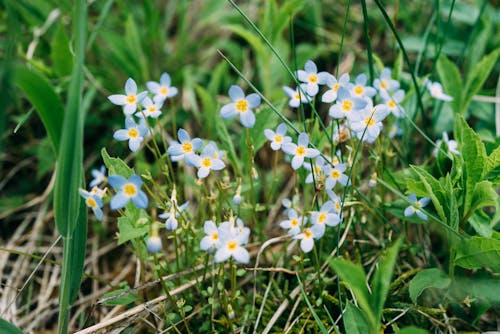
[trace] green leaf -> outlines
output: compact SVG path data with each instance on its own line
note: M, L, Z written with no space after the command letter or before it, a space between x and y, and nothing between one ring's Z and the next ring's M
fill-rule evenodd
M72 246L70 249L70 266L69 270L71 271L70 286L70 295L69 300L72 305L75 301L80 287L81 279L83 275L84 267L84 262L86 254L87 228L87 208L85 202L81 200L80 205L80 209L76 226L73 232L72 241Z
M0 333L7 334L23 334L23 332L17 327L12 324L1 318L0 319Z
M120 297L115 298L105 302L101 304L104 305L109 306L126 305L132 303L138 300L139 300L139 296L137 294L133 293L129 293L124 295ZM129 289L120 289L104 294L100 299L104 299L122 294L123 293L129 291Z
M436 179L429 173L422 168L418 166L410 166L413 171L417 174L421 181L427 191L427 196L430 197L437 212L439 216L443 222L448 222L448 218L441 203L445 203L444 190L440 182Z
M400 238L388 249L386 254L380 262L378 269L377 269L371 285L373 298L371 299L372 303L373 311L377 320L380 321L382 314L384 304L388 294L394 269L394 267L402 239Z
M216 129L218 138L221 140L223 147L228 150L228 157L238 173L241 173L241 168L240 159L237 157L233 143L233 142L227 130L225 122L219 116L216 121Z
M444 92L448 94L454 98L451 104L454 113L460 113L462 104L461 103L461 93L463 88L462 79L458 67L445 56L441 55L437 63L437 69L443 88Z
M130 240L142 237L149 232L149 225L144 213L140 219L135 219L132 217L122 217L118 218L118 223L119 237L118 244L120 245ZM125 213L130 212L128 209ZM134 204L129 204L126 206L133 205ZM143 212L141 209L141 213Z
M410 327L406 327L398 331L397 330L397 334L426 334L430 333L426 330L412 326L408 326Z
M488 181L482 181L475 184L471 199L470 214L474 211L478 209L482 208L486 206L496 206L496 200L498 196L494 189L492 184Z
M369 328L364 317L362 313L355 305L348 301L346 305L345 311L343 315L343 323L345 328L346 334L362 334L369 333Z
M231 31L246 40L252 47L256 53L258 58L263 59L266 57L267 53L265 46L261 41L259 36L255 34L249 30L239 25L225 25L224 28Z
M481 88L488 77L496 62L500 54L500 48L497 48L488 55L483 57L471 70L467 78L464 90L465 93L462 102L462 110L466 111L467 110L474 95L478 93Z
M349 261L340 259L330 259L330 265L338 275L353 292L364 315L371 329L378 328L378 322L375 313L374 313L370 302L372 297L367 288L366 276L362 268Z
M73 57L71 53L69 48L70 44L69 39L62 24L59 24L57 29L53 37L51 44L51 57L52 65L57 75L61 76L61 77L70 75L72 70L73 62Z
M458 244L457 253L455 261L455 264L464 268L471 269L477 269L482 267L486 267L491 269L497 273L500 272L500 240L481 237L472 237L472 238L465 240Z
M425 289L430 288L434 288L443 289L448 287L451 283L451 279L443 272L437 268L432 268L430 269L425 269L421 271L410 281L409 288L409 294L411 299L415 304L417 301L417 299Z
M127 165L124 161L119 158L111 158L104 147L101 151L101 154L105 165L109 171L109 175L120 175L128 179L130 176L134 174L134 171L130 168Z
M485 148L478 134L471 129L466 122L463 116L457 116L455 123L455 137L459 144L459 150L464 161L464 170L463 174L464 180L465 190L464 213L468 212L471 205L473 191L476 184L481 180L486 162L486 153Z
M39 115L50 139L55 153L58 154L59 146L61 138L61 130L63 129L64 109L63 105L59 97L44 76L33 69L29 69L23 65L16 65L14 77L15 84L24 92L30 102L35 108Z
M486 161L486 164L483 171L483 175L482 177L496 184L500 184L500 146L498 146L488 157Z

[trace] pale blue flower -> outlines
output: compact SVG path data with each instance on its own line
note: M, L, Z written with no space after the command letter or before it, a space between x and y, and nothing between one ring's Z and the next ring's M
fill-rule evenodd
M291 208L287 210L288 219L283 221L280 223L280 227L284 229L287 229L289 234L292 235L297 235L301 230L301 226L307 222L307 217L303 217L298 215L297 211Z
M219 158L213 158L218 155L215 153L217 152L213 145L207 145L203 150L199 156L195 156L195 165L198 169L197 175L199 179L206 178L209 174L211 170L217 171L222 170L225 166L224 162Z
M230 103L223 106L220 111L220 116L225 119L235 117L239 114L241 123L244 127L251 128L255 125L255 116L252 110L258 107L261 103L261 99L259 95L254 93L250 94L246 96L241 88L236 85L232 85L229 90L229 96L233 102Z
M399 89L400 85L398 81L391 79L391 70L388 68L384 68L381 73L380 77L374 80L374 87L380 92L378 93L387 92L391 92L396 90Z
M308 84L301 84L300 86L301 90L297 89L293 89L287 86L283 86L283 89L286 94L290 99L288 105L293 108L298 108L301 103L307 103L311 101L311 97L306 93L307 85Z
M298 144L292 143L294 142L285 143L281 146L284 152L293 156L291 163L293 169L295 170L301 167L304 162L304 158L314 158L321 153L317 150L312 148L308 148L309 140L308 135L304 132L299 134L298 140Z
M148 205L148 199L145 193L141 190L142 184L142 180L139 175L133 174L128 180L124 177L120 175L113 175L109 176L108 181L111 186L115 189L116 193L111 200L110 205L111 209L114 210L120 209L126 206L130 200L139 208L145 209Z
M220 245L219 231L216 225L212 220L209 220L204 222L204 232L207 236L203 237L200 243L200 250L209 252L210 253L214 252Z
M103 212L102 209L103 203L101 198L95 194L94 194L83 189L79 189L79 191L80 195L84 198L86 206L92 209L93 212L97 219L102 220L103 216Z
M198 138L191 139L187 131L181 128L178 131L178 142L173 141L171 142L167 151L171 158L171 160L177 162L183 159L186 161L187 165L192 167L196 166L197 158L195 152L202 147L202 140Z
M325 187L327 189L333 189L337 182L344 186L348 184L349 180L347 175L344 174L347 167L347 163L340 163L333 166L327 165L324 170L325 176L326 174Z
M142 103L141 103L144 108L143 110L138 112L135 114L137 117L144 118L144 117L157 118L162 114L161 109L163 102L164 101L157 101L153 102L149 97L147 97L143 99Z
M163 103L166 99L174 96L178 94L178 89L171 86L171 79L168 73L164 72L160 78L160 82L149 81L146 85L148 89L154 96L154 101Z
M323 156L317 156L311 168L311 164L307 163L304 164L303 167L310 172L306 177L305 182L308 184L313 183L313 181L317 182L323 180L324 178L323 168L327 165L327 162Z
M287 136L286 135L287 128L285 123L280 123L275 131L268 129L264 129L264 133L267 139L271 141L270 147L271 145L272 150L280 150L281 148L284 143L288 143L292 141L291 137Z
M122 141L128 140L128 144L131 151L134 152L138 150L145 137L149 132L147 126L141 121L138 125L131 116L125 119L125 129L116 130L113 136L115 140Z
M336 101L336 103L329 108L329 114L332 118L339 119L345 117L350 120L353 115L360 110L366 107L367 103L365 99L357 97L353 97L349 91L341 86L338 91L338 95Z
M178 226L178 219L177 219L180 215L187 207L189 205L189 201L186 202L179 206L178 207L175 199L170 206L170 210L162 214L158 215L159 218L166 219L165 226L167 230L176 230Z
M328 72L322 72L318 73L317 68L314 62L310 60L305 63L304 70L297 70L297 76L300 81L306 83L306 88L305 92L312 97L318 93L319 89L319 84L325 84L328 77Z
M318 226L320 225L314 225L313 227L309 228L305 228L302 232L302 233L297 234L292 238L300 240L300 246L303 252L306 253L310 252L313 248L314 244L314 239L318 239L322 237L321 231L321 227Z
M248 240L248 235L245 233L239 233L237 228L234 228L234 221L222 223L218 230L219 232L220 243L215 254L214 258L215 262L219 263L227 260L232 257L236 261L240 263L248 263L250 259L249 253L246 249L242 247Z
M458 143L454 140L450 140L447 133L443 131L442 135L442 139L436 141L436 147L433 151L433 155L437 157L438 151L438 147L441 147L442 142L444 142L448 151L449 152L455 155L460 155L460 153L458 150Z
M407 217L411 216L415 214L423 220L427 220L427 215L420 209L422 208L426 206L427 206L431 199L427 197L421 198L419 201L414 193L413 193L408 196L409 201L413 203L413 204L407 207L406 208L404 212L405 217Z
M378 105L373 108L367 108L361 112L356 114L351 120L351 128L356 134L358 138L368 143L373 143L379 135L383 127L383 123L382 122L389 113L389 110L383 105Z
M153 253L158 253L162 248L162 242L160 237L156 235L157 236L152 236L147 239L146 241L146 245L148 252Z
M106 169L104 165L103 164L99 170L95 169L92 170L91 173L93 177L93 180L89 183L89 187L94 187L102 183L106 180Z
M383 99L386 107L394 116L398 118L402 118L404 115L405 111L401 104L405 96L405 94L403 90L397 90L396 92L392 93L385 92L385 91L381 92L381 96Z
M350 78L348 73L343 73L338 80L332 75L327 76L326 85L330 88L322 95L322 102L326 103L330 103L334 102L337 98L338 94L338 90L342 87L345 89L349 90L352 85L353 84L349 83Z
M444 93L442 85L438 82L433 82L429 80L426 80L426 86L429 91L431 96L436 99L448 102L453 100L453 97L450 96Z
M126 82L125 87L125 91L126 95L121 94L117 94L109 96L108 98L113 104L123 106L123 111L126 116L132 115L137 109L137 104L141 102L147 95L146 91L140 92L142 93L137 94L137 85L133 79L129 78Z
M311 212L311 222L313 226L317 226L317 236L318 238L322 237L325 231L325 225L332 226L337 226L340 222L340 218L335 208L335 204L331 201L326 201L322 206L319 211L315 211Z
M361 74L356 77L354 85L351 87L350 91L353 96L362 98L365 97L371 98L376 94L376 90L372 87L366 85L367 81L367 77L365 73Z

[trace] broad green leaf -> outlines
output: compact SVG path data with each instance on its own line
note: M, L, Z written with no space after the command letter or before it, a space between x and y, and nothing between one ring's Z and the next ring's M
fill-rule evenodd
M493 235L493 229L494 223L491 218L482 211L476 211L471 217L468 221L469 225L473 228L477 235L488 238L491 238Z
M471 269L475 269L483 267L489 268L498 273L500 272L500 240L490 238L478 237L473 237L467 240L463 240L458 244L455 264L464 268Z
M443 272L437 268L432 268L430 269L425 269L419 272L410 282L409 289L409 294L411 299L415 304L417 301L417 299L425 289L430 288L434 288L443 289L448 287L451 283L451 279Z
M23 333L20 329L9 322L1 318L0 319L0 333L7 334L23 334Z
M136 294L134 293L130 293L110 300L103 303L101 304L104 305L109 306L126 305L134 302L138 300L139 298L140 297ZM123 293L129 291L128 289L120 289L104 294L100 299L104 299L122 294Z
M55 153L58 154L59 146L61 138L61 132L63 128L64 108L62 103L59 97L46 79L39 73L33 69L29 69L23 65L18 64L15 70L14 79L16 86L22 90L30 102L35 108L39 115L50 139Z
M122 217L118 218L118 223L119 237L118 244L122 244L130 240L142 237L149 232L149 226L147 218L142 215L142 217L136 220L129 217ZM133 205L132 203L128 205Z
M70 42L63 25L59 24L57 29L53 37L51 44L51 57L52 65L57 75L61 76L61 77L70 75L72 70L73 62L73 57L70 50Z
M231 31L246 40L252 47L255 51L258 59L263 59L267 56L269 56L267 52L264 44L261 40L260 37L249 30L239 25L225 25L224 28Z
M485 148L477 133L470 128L463 117L464 116L457 115L455 123L455 137L459 144L459 150L464 161L464 170L463 175L465 182L465 199L463 212L467 213L471 205L473 191L475 186L481 179L487 158Z
M348 301L342 318L346 334L362 334L369 333L369 328L363 315L363 314L355 305Z
M486 164L483 171L483 175L482 178L484 178L496 184L500 184L500 146L498 146L488 157L486 161Z
M458 113L461 112L461 93L463 89L462 79L459 71L458 67L445 56L441 55L437 63L437 70L442 83L444 92L449 95L453 97L453 101L451 103L454 113Z
M134 172L131 168L130 169L124 161L119 158L111 158L104 147L101 151L101 153L104 163L109 171L109 175L120 175L126 178L128 178L135 173Z
M462 109L464 112L467 110L474 95L478 93L481 88L488 77L496 62L500 54L500 47L489 54L490 55L485 56L472 68L467 77L465 86L464 91L465 92L464 97L462 100Z
M401 237L389 248L381 261L380 261L371 285L373 298L371 303L376 319L380 321L382 314L384 304L388 294L395 263L402 240Z
M219 116L216 121L216 129L218 138L221 140L223 146L228 152L228 157L231 161L232 164L239 173L241 173L241 166L239 158L237 157L233 142L227 130L225 122Z
M419 176L420 180L424 186L427 191L427 196L430 197L437 212L439 216L443 222L448 222L448 218L442 205L442 203L445 203L444 190L441 185L439 181L435 179L432 175L419 166L410 166L413 171Z
M430 333L426 330L412 326L408 326L410 327L406 327L398 331L397 330L397 334L426 334Z
M471 199L470 212L468 213L472 214L472 212L478 209L482 208L486 206L495 206L498 195L495 191L491 182L487 181L482 181L475 184L472 195Z
M199 98L201 102L202 108L201 114L203 115L203 119L206 124L204 124L204 128L206 129L207 133L211 133L215 132L215 122L217 117L219 117L214 96L213 96L203 87L199 85L195 85L196 94Z
M357 300L359 305L365 316L370 328L378 328L378 321L372 308L371 301L372 297L367 288L366 276L362 268L349 261L341 259L330 259L330 265L337 274L353 292Z

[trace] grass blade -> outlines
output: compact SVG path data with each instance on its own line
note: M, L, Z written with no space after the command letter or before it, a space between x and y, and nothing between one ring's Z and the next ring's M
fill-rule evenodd
M321 331L321 333L325 334L329 332L328 331L315 311L313 306L311 304L307 297L307 295L303 287L303 284L300 279L299 275L296 275L297 278L299 282L299 286L301 290L303 297L306 302L306 303L318 326Z

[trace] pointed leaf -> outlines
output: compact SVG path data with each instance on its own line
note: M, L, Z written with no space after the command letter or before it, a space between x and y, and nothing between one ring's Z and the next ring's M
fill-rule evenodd
M448 218L441 203L445 203L444 196L444 190L438 180L436 179L429 173L422 168L418 166L410 166L413 171L417 174L420 180L427 191L427 196L431 198L433 204L439 216L443 222L448 222Z
M342 318L346 334L362 334L369 333L369 328L363 315L363 314L355 305L348 301Z
M426 330L412 326L408 326L410 327L406 327L398 331L397 330L397 334L426 334L430 333Z
M451 104L454 113L461 113L461 93L463 89L462 84L462 79L458 67L445 56L441 55L437 63L437 70L445 93L453 97Z
M52 65L56 73L60 76L67 76L71 74L72 67L73 63L73 57L70 50L70 44L69 39L62 24L59 24L57 29L53 37L51 44L51 57Z
M384 304L388 294L396 260L402 240L400 237L387 251L387 252L381 261L373 279L372 286L372 292L373 296L371 305L372 305L376 319L380 321L382 314Z
M119 158L111 158L104 147L101 151L101 153L105 165L109 171L109 175L120 175L128 179L130 176L134 174L134 171L130 168L127 165L124 161Z
M451 279L443 272L437 268L432 268L430 269L425 269L419 272L410 282L409 289L409 294L411 299L415 304L417 301L417 299L424 290L428 288L434 288L443 289L448 287L451 283Z
M71 271L70 286L70 304L74 303L78 294L84 269L84 262L86 254L87 228L87 208L85 202L81 200L80 204L80 208L77 223L73 233L72 241L70 266L69 270Z
M20 329L9 322L1 318L0 319L0 333L9 334L23 334L23 333Z
M481 178L484 178L496 184L500 184L500 146L498 146L488 157L486 161L486 164L483 173L483 177Z
M457 253L455 261L455 264L464 268L471 269L477 269L482 267L486 267L491 269L498 273L500 272L500 240L490 238L478 237L472 237L472 238L465 240L458 244Z

